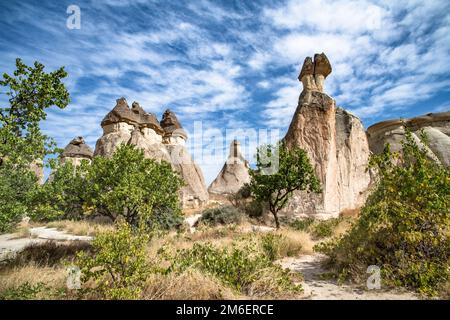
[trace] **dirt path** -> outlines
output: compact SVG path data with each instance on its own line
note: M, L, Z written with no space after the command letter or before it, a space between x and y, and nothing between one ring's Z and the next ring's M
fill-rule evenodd
M318 300L405 300L413 300L419 298L414 294L409 292L387 291L382 289L378 290L371 290L351 285L338 285L336 281L320 279L319 275L325 272L321 266L324 256L319 254L305 255L298 258L286 258L281 261L282 266L302 273L304 278L303 286L305 295L305 299Z
M33 244L42 243L50 240L57 241L72 241L76 240L83 241L88 241L92 239L92 237L86 236L77 236L66 233L64 231L60 231L54 228L40 227L30 229L30 237L21 237L17 234L6 234L0 235L0 261L1 261L22 250L26 247Z

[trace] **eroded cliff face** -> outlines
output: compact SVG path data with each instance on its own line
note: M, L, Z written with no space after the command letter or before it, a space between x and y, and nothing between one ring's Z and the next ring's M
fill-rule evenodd
M180 199L183 207L188 208L193 208L200 207L208 201L208 195L201 170L193 160L185 146L187 135L178 120L175 114L168 109L164 114L160 124L155 115L150 113L146 113L142 107L135 101L130 108L124 98L120 98L111 112L106 115L101 124L103 131L102 137L97 141L94 156L99 156L110 157L120 144L128 144L136 146L144 151L145 157L153 159L157 161L165 161L171 164L172 168L180 174L186 185L180 190Z
M367 129L367 133L370 149L373 153L378 154L382 152L386 143L389 143L392 151L401 151L401 142L403 142L405 131L404 125L411 130L413 137L419 145L427 150L429 157L446 166L450 166L450 111L438 113L432 113L414 118L401 120L399 119L380 122L373 125ZM425 146L420 140L422 130L426 134L428 142Z
M365 200L365 193L370 182L370 174L366 172L369 156L369 150L368 143L362 123L357 117L342 109L336 107L335 101L324 92L324 81L331 72L331 66L326 56L322 54L316 54L313 61L310 57L306 58L299 77L303 85L303 90L300 95L297 108L287 133L284 139L288 147L298 146L306 151L321 183L323 190L321 194L307 194L303 192L296 192L284 211L286 215L303 216L313 216L319 218L337 217L342 210L359 208Z
M230 146L230 152L227 160L218 175L208 188L208 190L211 194L228 195L235 193L246 183L250 183L250 177L248 172L249 164L241 154L239 141L233 140Z

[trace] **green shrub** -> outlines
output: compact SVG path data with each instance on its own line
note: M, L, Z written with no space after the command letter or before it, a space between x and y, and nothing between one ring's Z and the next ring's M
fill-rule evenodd
M235 224L239 224L244 220L244 216L242 212L232 206L220 206L220 207L208 209L204 210L200 219L199 218L199 223L211 226L222 225Z
M263 251L270 261L274 261L280 257L280 248L283 244L283 236L278 234L270 233L265 233L261 238L261 246L263 250Z
M330 237L333 235L334 230L341 220L340 218L333 218L325 220L320 220L310 226L311 232L311 234L314 238L319 239L323 238Z
M153 209L151 214L148 220L148 226L153 230L170 230L175 228L179 228L183 225L184 219L181 210L177 210L172 208L168 206L155 206Z
M9 231L26 215L29 210L32 196L37 186L37 178L30 170L19 167L15 167L4 162L0 167L0 233Z
M450 279L449 257L450 251L450 239L448 235L450 224L450 170L427 158L427 152L419 147L410 132L407 130L401 154L392 154L387 144L383 154L372 157L370 164L378 172L379 182L362 209L360 217L349 232L339 239L321 245L316 249L327 254L330 258L329 264L341 279L363 280L368 265L376 265L381 268L383 283L417 289L420 293L428 295L445 294L442 290L447 287Z
M44 283L39 283L34 285L26 282L16 287L9 288L2 292L0 292L0 300L34 300L38 298L38 294L47 289Z
M296 219L288 222L288 225L292 228L299 231L308 231L315 220L314 218L305 218L303 219Z
M172 260L172 264L167 272L182 272L188 268L196 268L202 271L207 272L215 276L226 284L242 292L247 293L255 282L258 281L263 273L270 273L270 280L275 282L279 291L296 292L300 291L301 287L293 284L289 276L288 271L283 270L280 266L272 263L268 257L259 251L256 243L251 243L241 247L234 243L231 248L220 248L216 247L210 243L202 244L197 243L190 249L180 250Z
M82 252L78 253L76 263L80 268L82 275L81 281L85 284L94 282L95 286L93 289L95 293L106 299L138 299L145 282L149 267L146 261L146 247L149 237L140 230L134 230L126 223L122 221L118 223L117 231L108 231L100 234L92 241L93 253Z

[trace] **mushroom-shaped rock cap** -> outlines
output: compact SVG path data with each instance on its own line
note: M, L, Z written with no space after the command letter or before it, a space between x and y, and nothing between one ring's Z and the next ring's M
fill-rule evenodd
M187 134L186 133L182 128L182 127L175 114L175 113L168 109L163 113L162 119L160 123L162 128L164 129L166 135L170 136L171 135L178 135L187 138Z
M301 71L298 78L300 82L305 75L323 75L325 79L332 71L332 67L328 59L324 53L319 54L314 54L314 62L311 57L306 57L303 64Z
M136 123L135 122L135 118L129 107L125 98L122 97L116 100L116 105L105 117L102 121L101 124L102 127L106 125L121 122L126 122L132 124Z
M328 59L324 53L320 53L322 54L315 54L314 57L314 73L315 75L320 74L324 76L325 78L332 72L332 68L330 63Z
M303 64L300 74L298 78L301 82L302 77L306 75L312 75L314 72L314 64L311 57L306 57Z
M131 110L134 114L136 118L137 123L142 127L147 127L152 129L156 132L161 135L165 132L164 131L161 127L156 117L154 114L145 112L145 110L140 106L138 102L133 102Z
M150 128L154 130L159 134L163 134L164 132L159 123L155 115L147 112L140 106L138 102L133 102L131 110L128 105L126 99L122 97L116 100L116 105L105 117L102 121L101 124L102 127L110 124L121 122L125 122L139 127L146 127Z
M79 158L83 158L92 159L93 155L93 151L85 142L82 136L74 138L65 148L64 151L61 155L62 158L70 157Z

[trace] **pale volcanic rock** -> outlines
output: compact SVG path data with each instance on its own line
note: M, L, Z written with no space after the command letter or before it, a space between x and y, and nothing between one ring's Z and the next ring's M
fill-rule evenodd
M170 157L167 150L163 144L163 137L164 131L161 127L155 115L147 112L136 102L133 102L131 109L124 98L116 99L116 105L111 112L106 115L101 124L103 129L103 136L97 142L95 151L95 155L99 155L107 157L111 156L120 144L129 144L134 145L143 150L146 157L154 159L158 161L164 160L170 162Z
M367 189L370 182L370 175L366 171L369 155L369 148L365 132L361 122L356 116L336 107L335 101L323 91L324 80L331 72L331 65L324 53L314 55L314 63L310 57L305 59L299 78L303 85L303 90L299 98L298 105L288 131L284 139L288 147L300 147L306 151L320 181L322 188L322 194L308 194L304 192L296 192L283 213L299 216L313 216L319 218L326 218L338 216L341 211L348 209L354 209L362 205L365 199Z
M81 164L82 160L86 160L89 162L91 161L93 156L93 151L84 141L83 137L80 136L73 139L65 148L61 156L61 162L62 164L70 161L73 165L77 166Z
M431 113L413 118L400 120L401 119L383 121L370 126L367 130L367 134L371 151L376 154L382 153L386 143L389 143L392 151L401 151L401 143L404 139L405 130L404 126L410 129L415 140L420 146L426 149L429 157L446 166L450 166L450 111L436 113ZM422 130L426 135L428 140L425 146L420 140Z
M103 135L97 141L94 153L94 156L98 156L111 157L118 146L122 144L127 144L131 138L131 134L138 125L135 121L137 118L130 109L124 97L116 100L116 105L111 112L108 113L102 121L101 125L103 129Z
M116 100L116 106L106 115L101 124L103 131L103 135L97 142L95 151L95 155L110 157L120 144L128 144L133 145L143 150L145 157L153 159L159 162L164 161L170 163L174 171L178 172L185 183L180 192L180 197L183 207L199 207L208 201L209 197L201 170L191 157L185 146L187 136L176 116L172 111L166 110L160 123L153 113L147 113L137 102L133 102L131 109L124 98L121 98Z
M165 145L162 144L162 136L157 134L153 129L147 128L139 129L137 128L132 132L130 140L129 139L128 143L137 147L144 151L144 156L147 158L153 159L159 162L163 160L169 163L171 162L170 155Z
M193 208L200 207L208 202L209 196L201 169L194 161L188 151L185 145L187 134L183 129L174 112L166 110L161 121L161 126L165 131L163 141L167 148L171 157L172 168L179 173L185 184L180 191L180 196L183 207L188 208Z
M248 162L242 155L240 149L240 144L238 140L233 140L230 146L230 152L229 156L222 169L218 175L215 179L210 185L208 191L213 194L227 195L236 193L244 184L250 182L250 177L248 172L249 166Z

